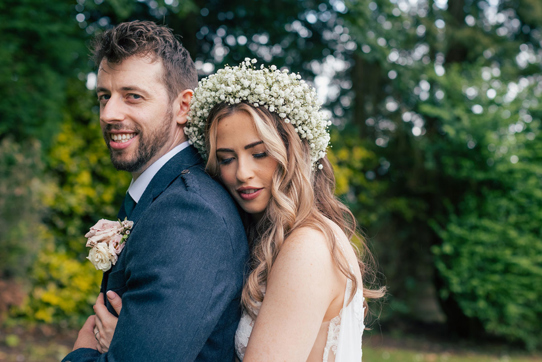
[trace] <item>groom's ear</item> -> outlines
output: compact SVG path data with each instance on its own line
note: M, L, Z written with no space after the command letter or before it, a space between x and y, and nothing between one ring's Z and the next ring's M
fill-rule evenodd
M181 125L185 124L187 120L187 116L190 108L190 102L194 92L192 89L186 89L180 93L173 103L173 110L175 119L177 124Z

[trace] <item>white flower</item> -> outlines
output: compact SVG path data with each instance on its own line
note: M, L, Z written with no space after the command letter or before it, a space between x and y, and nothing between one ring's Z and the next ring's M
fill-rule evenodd
M320 164L316 161L325 156L330 137L327 128L332 123L328 121L326 114L320 111L320 102L314 89L301 79L299 74L290 73L285 69L281 71L273 64L269 69L262 66L258 69L254 67L255 59L245 58L244 62L235 67L226 66L215 74L201 80L192 97L191 105L185 132L191 142L198 150L203 158L207 158L204 136L205 124L210 110L219 103L223 102L232 105L245 101L255 107L264 106L271 112L277 113L285 122L295 125L295 130L303 140L307 138L311 140L311 158L316 168Z
M117 261L117 257L115 253L110 250L108 243L98 243L91 249L87 258L90 260L97 270L101 270L105 272L111 268L112 264L114 265Z

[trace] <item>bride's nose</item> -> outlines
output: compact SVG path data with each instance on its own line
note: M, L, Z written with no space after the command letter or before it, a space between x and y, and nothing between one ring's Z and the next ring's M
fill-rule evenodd
M247 157L239 157L237 165L236 176L237 180L241 182L245 182L253 178L254 176L254 171L252 163Z

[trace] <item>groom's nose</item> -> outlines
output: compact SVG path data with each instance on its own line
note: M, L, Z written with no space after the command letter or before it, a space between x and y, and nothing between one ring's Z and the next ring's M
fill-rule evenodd
M126 114L124 109L126 105L124 103L121 97L117 96L111 96L107 103L101 107L100 112L100 121L107 123L122 122L125 118Z

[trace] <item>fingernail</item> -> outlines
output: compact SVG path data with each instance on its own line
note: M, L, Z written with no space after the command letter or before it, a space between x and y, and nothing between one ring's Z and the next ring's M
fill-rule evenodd
M106 293L108 298L111 299L115 299L117 297L116 293L112 292L113 291L109 291Z

